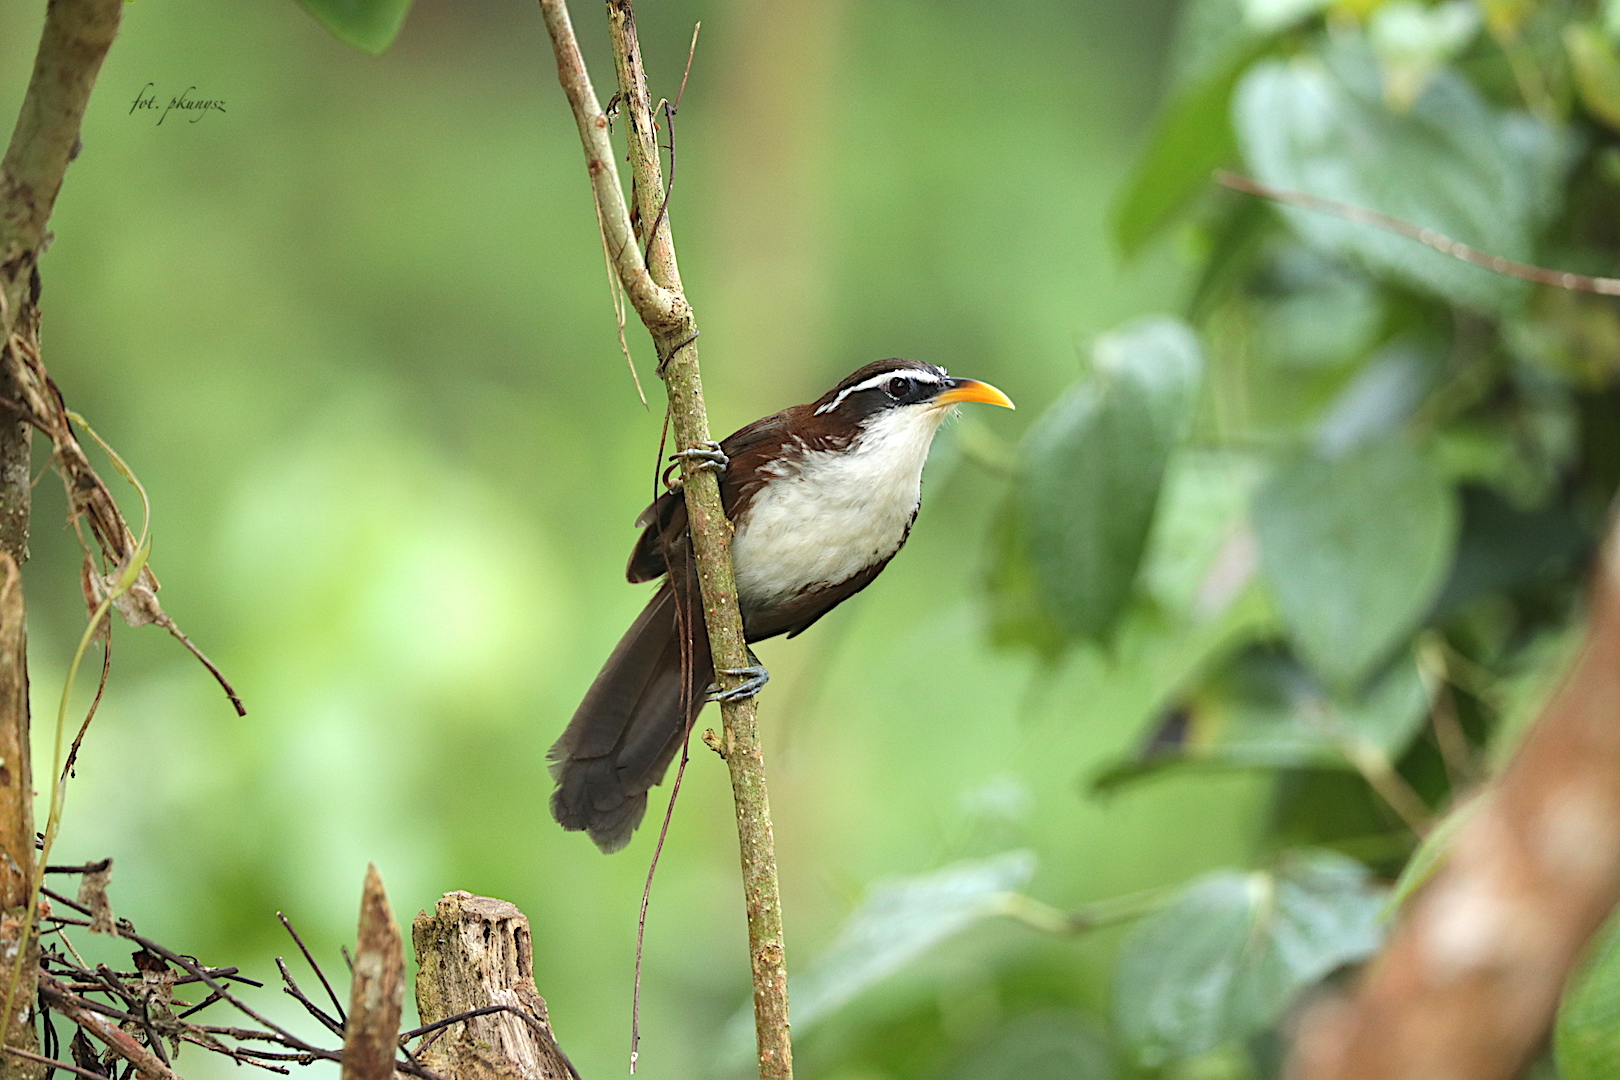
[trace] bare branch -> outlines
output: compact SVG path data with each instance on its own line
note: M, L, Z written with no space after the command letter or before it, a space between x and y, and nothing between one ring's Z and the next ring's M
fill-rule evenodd
M1222 186L1283 204L1329 214L1355 223L1369 225L1413 240L1460 261L1511 277L1568 290L1620 296L1620 279L1589 276L1544 268L1491 255L1430 229L1382 212L1313 195L1274 187L1234 173L1217 170L1213 179Z
M566 5L562 0L541 0L541 10L554 46L560 80L575 117L586 156L588 170L611 260L628 297L645 324L662 328L677 325L690 310L683 296L655 284L634 240L608 132L608 121L597 99L575 37Z
M277 917L300 950L306 961L319 980L334 1008L339 1023L346 1022L346 1015L338 998L322 970L286 915L277 911Z
M46 1065L52 1068L61 1069L90 1080L108 1080L104 1074L93 1072L66 1062L20 1050L9 1046L4 1048L5 1053L30 1061Z

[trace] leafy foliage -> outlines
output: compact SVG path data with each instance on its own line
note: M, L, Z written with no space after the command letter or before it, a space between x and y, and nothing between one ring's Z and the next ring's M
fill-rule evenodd
M1025 543L1029 570L1005 571L1000 591L1028 596L1031 572L1039 583L1039 607L1067 638L1103 641L1110 636L1129 600L1154 518L1169 456L1190 420L1201 376L1202 354L1192 330L1174 319L1147 319L1100 339L1094 352L1094 376L1076 385L1035 424L1025 442L1026 469L1018 494L1008 544Z
M1391 109L1386 81L1369 46L1334 43L1317 55L1257 63L1238 86L1231 106L1244 158L1259 179L1267 183L1393 214L1514 261L1530 261L1534 231L1557 210L1563 146L1554 132L1526 115L1493 111L1465 78L1446 69L1435 72L1407 111ZM1398 236L1317 213L1288 209L1289 223L1307 242L1465 306L1491 311L1508 310L1523 298L1523 283L1460 262Z
M1146 1075L1276 1075L1287 1049L1280 1017L1301 992L1374 950L1393 911L1433 873L1470 810L1459 798L1503 758L1555 681L1580 630L1579 582L1620 480L1620 317L1611 301L1529 284L1460 262L1391 231L1216 190L1204 181L1213 167L1237 168L1267 184L1385 213L1504 258L1599 274L1614 271L1620 194L1620 22L1585 3L1481 4L1468 0L1189 0L1157 123L1116 206L1115 241L1130 254L1177 234L1197 266L1183 318L1140 321L1099 339L1092 371L1034 422L991 546L987 590L994 641L1035 653L1047 668L1101 645L1097 663L1197 640L1198 661L1161 699L1135 751L1092 772L1091 790L1120 796L1149 774L1241 769L1274 775L1275 799L1255 846L1276 861L1208 872L1135 927L1120 945L1112 1008L1119 1058ZM1566 1077L1612 1073L1620 949L1608 938L1564 1003L1556 1052ZM1270 612L1220 623L1211 615L1258 593Z
M1055 1012L1030 1013L1004 1026L947 1072L945 1080L1112 1080L1117 1074L1113 1054L1106 1040L1083 1015Z
M1429 711L1429 692L1416 665L1404 658L1354 698L1334 698L1286 650L1267 644L1254 646L1216 672L1169 713L1137 756L1108 768L1094 780L1095 788L1106 790L1171 765L1280 768L1354 768L1371 755L1387 761L1400 759Z
M1383 937L1377 919L1383 898L1359 863L1331 852L1301 851L1287 854L1276 869L1247 872L1223 869L1192 882L1178 899L1137 925L1122 945L1116 976L1115 1011L1120 1032L1142 1063L1150 1066L1203 1053L1224 1043L1244 1040L1271 1025L1297 992L1342 965L1364 958Z
M984 859L963 861L927 874L875 883L828 950L791 983L795 1031L802 1034L830 1012L897 971L939 943L1001 909L1008 894L1026 884L1035 871L1034 855L1017 849Z
M1293 641L1310 666L1333 688L1349 692L1411 632L1441 587L1452 555L1457 528L1455 496L1418 451L1402 440L1371 441L1337 458L1311 452L1281 466L1255 500L1254 513L1263 570Z

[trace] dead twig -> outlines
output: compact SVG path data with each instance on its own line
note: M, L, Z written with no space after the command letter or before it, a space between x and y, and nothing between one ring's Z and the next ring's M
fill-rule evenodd
M340 1023L346 1021L346 1015L336 993L332 988L324 973L286 915L277 911L277 917L300 950L306 961L319 980L334 1008L337 1017Z
M175 1073L154 1052L96 1010L83 1006L82 1000L64 992L51 976L41 974L39 984L40 994L52 1007L103 1043L112 1052L129 1063L144 1080L179 1080Z

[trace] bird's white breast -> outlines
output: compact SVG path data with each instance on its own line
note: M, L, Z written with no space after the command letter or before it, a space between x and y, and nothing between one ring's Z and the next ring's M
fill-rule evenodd
M739 519L733 545L739 595L744 610L757 610L787 599L813 586L837 584L893 554L903 541L919 504L921 474L933 436L947 410L915 406L890 410L874 418L847 450L811 450L785 454Z

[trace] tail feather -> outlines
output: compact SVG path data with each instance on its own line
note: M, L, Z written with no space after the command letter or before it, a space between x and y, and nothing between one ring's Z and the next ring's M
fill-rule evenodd
M585 830L601 850L612 853L625 845L644 815L648 790L659 783L703 703L703 692L713 678L711 654L699 611L692 612L698 624L689 636L680 632L677 595L667 580L616 646L563 733L550 750L551 772L558 785L551 799L552 816L567 830ZM683 678L682 651L688 639L690 656Z

